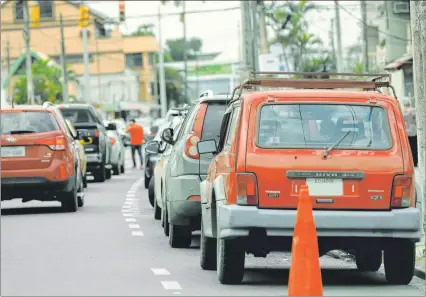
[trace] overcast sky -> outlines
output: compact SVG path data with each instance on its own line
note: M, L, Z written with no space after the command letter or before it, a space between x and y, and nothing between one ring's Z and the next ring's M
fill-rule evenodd
M223 58L230 59L238 59L240 36L238 27L241 19L240 1L207 1L204 3L201 1L186 1L186 11L192 11L226 9L237 8L233 10L218 12L207 12L187 15L187 37L200 37L203 41L203 52L214 52L219 51L223 52ZM129 32L134 31L139 25L149 23L158 25L158 19L155 17L141 17L144 15L157 14L160 5L160 1L126 1L126 16L128 18L125 24L121 26L121 30ZM318 36L328 45L329 41L330 20L335 14L333 1L315 1L324 8L310 14L310 26L309 31ZM358 20L341 9L340 15L342 31L342 42L344 47L357 43L360 33L360 25ZM183 27L178 16L164 16L162 22L163 42L168 39L173 39L183 37ZM91 7L111 17L118 18L118 1L86 1ZM359 1L341 1L341 5L357 17L360 15ZM176 7L173 2L161 7L163 13L173 13L182 11L182 7Z

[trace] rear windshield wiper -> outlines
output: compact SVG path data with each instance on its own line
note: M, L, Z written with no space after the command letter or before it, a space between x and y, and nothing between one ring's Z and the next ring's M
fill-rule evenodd
M326 159L331 151L343 141L346 136L350 134L351 130L348 130L336 143L326 149L323 155L323 158Z
M30 130L15 130L8 132L11 134L25 134L36 133L36 131Z

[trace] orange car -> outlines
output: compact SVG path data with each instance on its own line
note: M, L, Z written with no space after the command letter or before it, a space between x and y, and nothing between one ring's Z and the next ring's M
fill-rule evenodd
M290 251L300 187L307 183L312 200L321 256L333 249L347 250L355 255L358 269L362 271L377 271L381 265L383 250L386 279L393 284L409 284L414 273L415 243L420 240L420 207L417 202L413 162L400 105L394 97L373 90L384 87L392 87L386 82L362 81L346 79L314 80L275 78L252 78L240 88L240 95L232 99L224 118L219 142L212 140L200 141L197 146L199 154L213 154L214 158L210 165L207 179L200 184L202 209L201 268L212 270L216 269L221 283L239 283L243 278L246 252L257 257L264 257L271 251ZM242 93L243 88L259 85L265 87L295 87L299 90L265 91ZM360 88L364 91L326 90L335 88Z
M40 106L18 106L13 108L1 109L1 200L10 200L14 198L22 198L24 203L32 200L49 201L56 200L61 202L64 211L75 212L79 206L83 206L84 201L83 190L83 180L77 155L75 149L74 139L58 109L50 104Z

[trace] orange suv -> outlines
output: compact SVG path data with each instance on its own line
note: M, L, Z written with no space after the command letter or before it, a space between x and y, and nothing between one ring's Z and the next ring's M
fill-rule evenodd
M321 255L335 249L345 250L355 255L358 269L362 271L377 271L383 262L388 282L394 284L408 284L414 275L415 245L420 239L421 207L417 200L413 162L400 105L395 97L376 91L392 88L386 76L376 80L330 79L313 79L263 78L258 73L239 88L239 95L232 98L223 120L219 143L212 139L197 143L198 154L213 154L214 158L210 165L207 178L200 186L202 208L201 265L203 269L217 270L219 281L226 284L241 282L244 274L245 252L263 258L271 251L290 251L296 215L299 192L302 185L307 185L311 196ZM242 93L244 89L256 87L292 87L300 90L263 91ZM358 91L340 90L344 88Z
M50 201L60 201L64 211L75 212L79 206L83 205L83 196L79 194L83 186L83 180L73 137L58 109L50 104L46 104L42 106L23 106L1 109L1 200L10 200L16 198L22 198L24 203L31 200Z

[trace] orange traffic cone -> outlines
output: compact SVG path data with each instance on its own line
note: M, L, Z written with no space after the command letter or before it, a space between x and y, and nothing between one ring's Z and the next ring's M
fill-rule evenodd
M292 258L289 277L288 288L288 296L323 296L323 290L321 272L319 260L319 255L318 240L313 216L312 203L309 196L309 191L307 186L300 187L300 193L296 220L292 244Z

